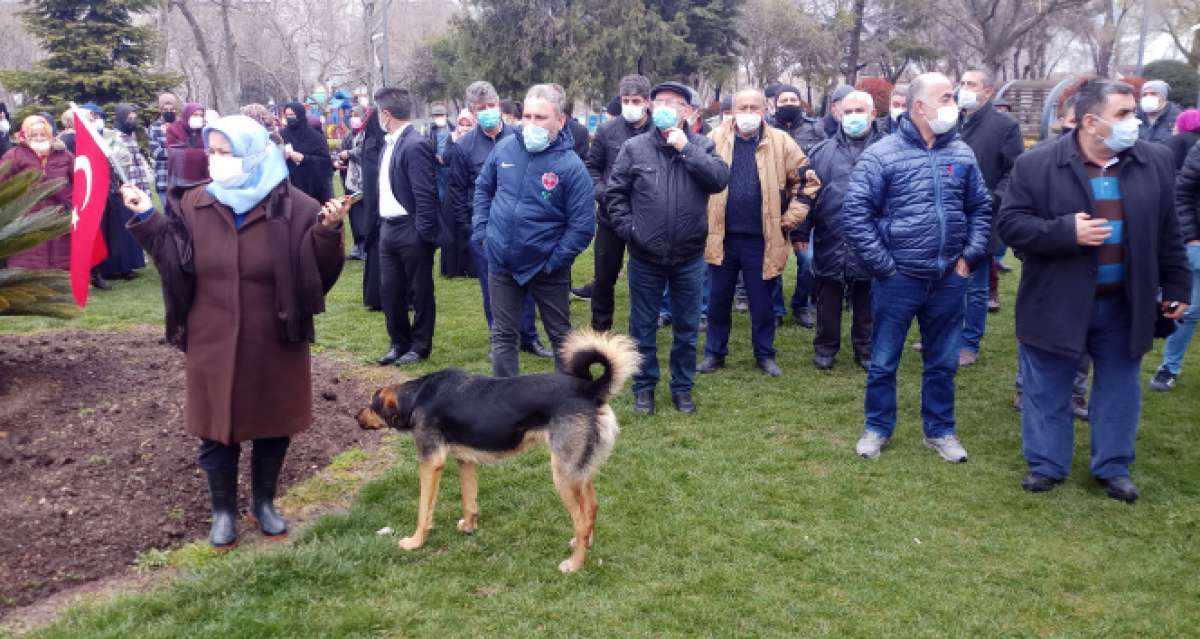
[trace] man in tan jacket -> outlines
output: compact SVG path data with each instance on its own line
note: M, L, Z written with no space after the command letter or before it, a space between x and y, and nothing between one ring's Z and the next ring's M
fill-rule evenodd
M789 134L764 124L765 96L760 90L745 90L733 95L733 120L718 127L711 135L717 155L730 165L730 181L726 190L711 197L708 206L708 234L704 258L709 265L711 288L705 357L696 370L706 374L724 367L731 322L731 307L738 275L742 275L750 306L753 350L758 367L768 376L777 377L782 373L775 360L774 337L776 324L773 311L771 281L783 272L790 252L787 232L805 219L821 186L817 175L809 168L806 156Z

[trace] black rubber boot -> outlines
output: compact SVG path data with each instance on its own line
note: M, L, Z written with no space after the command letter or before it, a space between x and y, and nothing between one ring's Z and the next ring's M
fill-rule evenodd
M251 454L251 488L252 492L251 509L251 516L256 520L263 535L270 537L287 535L287 523L276 511L273 502L276 495L279 476L285 457L261 457Z
M229 549L237 544L236 518L237 514L237 468L234 466L212 471L206 471L212 506L212 521L209 539L211 545L218 549Z

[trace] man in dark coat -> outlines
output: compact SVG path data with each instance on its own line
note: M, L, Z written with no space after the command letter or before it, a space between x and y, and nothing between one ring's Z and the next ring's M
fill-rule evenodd
M878 131L884 134L890 134L895 132L897 127L898 121L900 116L907 111L908 93L908 86L901 84L893 87L889 100L889 112L878 115L875 121L876 127Z
M1048 491L1068 476L1073 450L1072 382L1081 355L1091 354L1094 377L1089 419L1091 427L1091 474L1105 486L1110 497L1130 503L1139 494L1130 476L1141 405L1140 369L1142 357L1151 347L1158 315L1181 319L1190 300L1192 280L1175 212L1173 162L1168 148L1139 140L1134 89L1125 83L1096 79L1081 86L1076 103L1077 131L1032 150L1017 160L1000 214L998 233L1025 260L1016 305L1016 329L1023 372L1022 441L1029 472L1022 485L1030 492Z
M304 107L300 102L293 102L286 106L284 112L285 126L280 133L285 143L285 154L288 161L289 177L290 182L318 202L326 202L332 198L332 159L325 136L308 124Z
M848 85L839 85L829 96L826 112L821 120L821 124L825 137L830 137L836 133L840 124L840 103L843 98L855 89Z
M381 365L407 365L428 359L432 349L436 307L433 277L433 257L440 238L440 206L437 199L435 149L428 139L415 130L410 123L413 107L411 95L403 89L385 88L374 95L381 125L387 133L378 176L379 195L381 278L381 295L390 343L390 350L377 361ZM414 311L411 323L409 316L410 303Z
M377 110L370 110L365 115L362 149L360 154L362 175L364 217L367 222L363 238L363 248L365 255L363 278L363 305L372 310L377 311L382 310L379 240L382 223L379 213L379 181L380 161L385 145L385 132L380 125Z
M1139 130L1139 138L1143 140L1163 144L1168 144L1174 132L1176 119L1182 111L1181 106L1168 100L1170 88L1166 82L1161 80L1151 80L1144 83L1141 90L1142 95L1138 105L1139 109L1138 117L1142 120Z
M820 121L804 113L799 89L792 85L779 85L775 97L774 125L790 134L805 154L827 137ZM810 301L814 280L812 270L812 253L807 235L802 238L797 237L792 240L796 249L794 253L797 263L795 287L790 302L791 312L797 323L806 328L813 328L814 322ZM782 316L786 311L783 304L783 286L781 277L772 283L776 316Z
M492 366L495 377L512 377L519 374L518 347L520 315L524 300L532 295L538 305L553 351L560 354L570 328L569 296L571 267L577 255L588 247L594 233L594 188L582 161L576 155L565 112L566 97L560 85L542 84L530 88L523 103L522 136L510 136L498 143L480 171L473 202L473 241L486 251L494 321L492 335ZM564 363L557 359L556 366L561 371Z
M458 232L469 238L472 233L472 208L476 180L483 164L500 141L519 132L518 128L505 123L501 116L499 98L493 86L485 81L477 81L468 86L465 93L465 105L476 117L478 126L456 142L454 152L450 154L450 173L445 205L452 213ZM539 341L534 322L534 304L532 296L527 296L523 307L520 329L522 350L540 357L549 358L555 355ZM488 276L488 261L483 247L470 241L476 271L481 287L484 313L490 332L494 321L490 300Z
M890 439L896 423L896 371L914 317L919 322L923 345L922 418L926 444L949 462L965 462L968 454L957 438L954 402L965 285L972 269L986 267L991 212L989 194L970 147L958 138L958 113L950 80L938 72L918 76L910 86L909 112L900 119L899 130L862 152L853 170L843 206L842 230L847 243L875 279L872 286L873 344L866 388L864 433L855 447L858 455L874 459Z
M1200 144L1194 144L1186 157L1182 168L1177 175L1175 189L1175 207L1179 222L1182 238L1186 244L1187 259L1192 270L1192 304L1180 320L1176 331L1167 338L1163 351L1163 358L1155 376L1149 385L1151 390L1165 392L1173 389L1181 371L1182 363L1200 317L1200 263Z
M998 211L1001 195L1006 187L1013 164L1024 148L1019 125L1016 120L994 108L992 101L995 91L994 75L990 71L975 69L965 72L960 78L957 101L963 112L960 122L962 140L971 147L992 199L992 213ZM991 260L987 260L984 268L976 269L967 284L964 323L959 353L959 366L969 366L976 362L986 327L989 299L989 276L991 272ZM995 255L1002 246L992 233L989 242L989 255Z
M614 293L616 282L625 261L625 243L616 233L606 204L604 192L614 163L623 144L630 138L646 132L651 128L649 103L650 83L648 79L640 75L630 75L621 79L619 86L621 114L606 121L599 126L589 150L586 165L593 183L598 202L597 213L597 227L594 245L594 269L595 277L591 293L591 326L598 331L606 331L612 328L615 304Z
M811 168L818 174L822 187L810 216L791 235L793 243L808 242L811 236L812 268L815 278L813 295L817 314L814 341L814 364L818 369L827 370L833 366L834 358L840 349L843 301L849 297L852 314L851 340L856 364L866 369L870 364L872 321L870 303L871 277L845 241L841 229L842 207L854 163L866 148L886 135L871 123L876 113L871 95L856 91L844 98L842 128L836 135L815 146L809 159Z
M676 409L687 414L696 411L691 393L696 366L696 344L706 266L703 257L707 234L707 208L709 196L725 189L729 179L729 167L715 155L712 141L688 130L684 116L691 112L692 91L681 83L669 82L657 85L651 92L653 130L631 138L622 146L609 177L605 198L615 231L629 246L630 334L637 343L643 364L633 380L634 410L647 415L654 412L654 390L659 380L656 339L658 316L665 289L669 289L673 342L670 359L672 401Z

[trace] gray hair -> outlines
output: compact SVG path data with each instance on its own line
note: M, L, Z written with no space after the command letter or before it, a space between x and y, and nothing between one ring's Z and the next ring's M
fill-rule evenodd
M949 80L944 74L936 72L932 72L919 75L910 82L907 109L910 114L912 112L917 101L919 100L927 102L929 101L928 91L931 84L940 81L950 84Z
M891 93L891 97L899 96L903 97L907 100L909 95L910 89L908 85L897 84L893 88Z
M465 102L468 106L483 101L498 100L499 96L493 85L489 82L480 80L472 83L466 88L465 95Z
M973 68L969 69L964 73L978 73L982 75L982 86L986 88L989 87L995 87L995 73L989 69L979 67L981 68Z
M619 86L619 96L640 96L648 100L651 88L650 80L644 76L636 74L624 76L620 81Z
M875 110L874 98L868 93L859 90L855 90L842 98L841 103L843 104L850 100L858 101L866 105L869 110Z
M528 91L523 104L528 104L530 100L539 99L547 101L554 106L557 115L563 115L566 108L566 97L563 88L557 84L539 84L531 87Z

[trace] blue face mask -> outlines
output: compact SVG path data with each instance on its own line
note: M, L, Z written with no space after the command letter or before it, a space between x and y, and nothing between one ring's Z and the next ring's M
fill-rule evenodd
M842 125L843 129L847 135L853 138L859 138L863 136L867 130L869 124L868 119L868 115L864 113L852 113L848 114L844 114L842 118Z
M494 108L483 109L476 114L480 125L483 129L488 130L494 129L500 126L501 122L501 113L499 108L493 107Z
M549 134L547 129L535 125L525 124L522 128L522 135L524 144L527 150L532 153L537 153L547 149L550 143Z
M674 108L662 106L656 106L653 111L652 117L655 125L658 129L663 130L674 127L678 122L678 114Z
M1104 139L1104 144L1113 151L1119 153L1134 146L1138 140L1141 121L1137 118L1128 118L1111 124L1112 128L1112 132L1108 138Z

